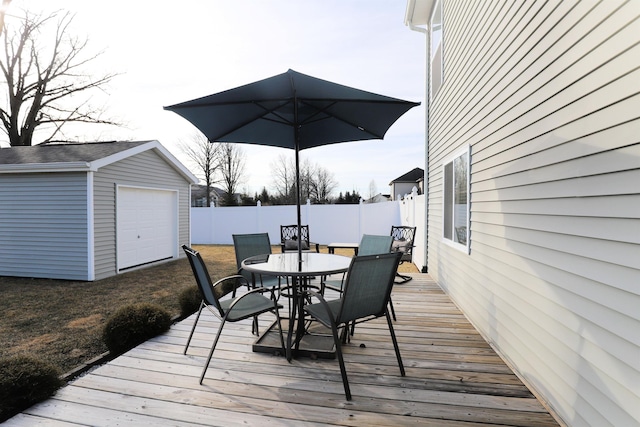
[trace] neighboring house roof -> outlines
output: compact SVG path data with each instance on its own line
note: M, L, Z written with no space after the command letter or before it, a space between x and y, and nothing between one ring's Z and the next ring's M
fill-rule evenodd
M372 203L377 203L391 201L391 195L387 194L378 193L378 194L364 201L365 204Z
M206 185L196 184L198 185L192 185L191 196L192 200L200 199L206 197ZM214 198L223 199L227 196L227 192L221 188L213 186L211 188L211 194ZM239 203L243 196L239 193L234 193L234 197Z
M95 171L104 166L151 149L157 153L185 178L192 183L197 183L198 179L165 148L157 141L116 141L112 142L42 144L33 146L0 148L0 173L13 173Z
M396 183L404 183L408 182L410 183L414 183L418 182L424 178L424 170L420 168L416 168L395 179L390 182L389 185Z

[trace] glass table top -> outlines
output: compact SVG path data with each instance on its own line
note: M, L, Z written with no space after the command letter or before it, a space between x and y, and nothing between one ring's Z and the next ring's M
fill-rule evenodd
M350 257L340 255L310 252L303 252L299 261L297 252L290 252L288 253L258 255L245 259L242 263L242 267L246 270L250 272L275 275L298 276L307 276L338 273L347 271L351 261Z

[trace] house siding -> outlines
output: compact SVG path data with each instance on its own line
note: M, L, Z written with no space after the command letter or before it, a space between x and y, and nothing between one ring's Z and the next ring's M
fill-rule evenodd
M0 276L10 276L78 280L87 280L88 263L87 230L87 173L40 173L38 174L8 174L0 175Z
M569 426L638 426L640 418L640 121L640 1L475 2L444 0L444 82L429 109L429 224L428 270L493 346ZM468 146L471 159L470 192L470 253L456 249L442 240L442 165L452 154Z
M151 149L106 166L99 169L94 178L95 254L95 270L96 280L116 274L116 186L121 185L178 191L178 246L189 244L190 234L189 216L190 202L189 183L170 165ZM178 256L183 257L182 251L177 250Z

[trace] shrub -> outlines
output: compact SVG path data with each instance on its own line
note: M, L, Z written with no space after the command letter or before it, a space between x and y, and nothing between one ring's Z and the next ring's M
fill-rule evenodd
M127 306L121 308L113 314L107 322L103 331L103 340L110 351L115 354L120 354L169 329L171 322L171 315L163 308L154 304L141 303Z
M179 297L179 303L181 311L181 316L186 317L192 314L198 310L200 306L202 300L202 296L200 291L197 286L190 286L185 288L180 292Z
M15 356L0 360L0 423L12 416L53 395L62 386L63 382L60 378L60 373L56 367L30 356Z

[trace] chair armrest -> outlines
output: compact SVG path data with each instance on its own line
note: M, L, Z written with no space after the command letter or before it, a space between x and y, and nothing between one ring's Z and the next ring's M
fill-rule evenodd
M318 299L322 305L323 309L325 310L329 318L332 325L336 325L336 320L327 302L323 296L318 292L310 290L305 290L302 294L303 299L309 297L307 296L312 296ZM331 325L324 325L329 327ZM325 323L322 320L321 323Z
M228 291L231 292L233 297L235 297L236 291L237 289L245 284L250 290L249 283L244 276L237 274L238 275L233 275L221 278L215 282L212 286L213 289L215 289L217 285L229 281L234 280L234 283L232 287L233 288Z
M261 293L269 292L271 295L269 299L273 301L275 306L279 308L283 308L283 306L277 303L275 296L275 289L271 288L255 288L237 298L229 305L228 310L230 310L240 301L245 298L249 295L256 293Z

